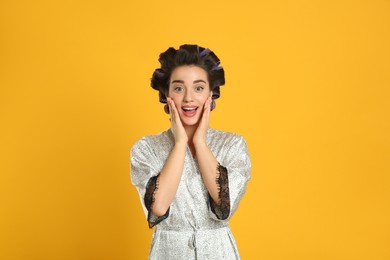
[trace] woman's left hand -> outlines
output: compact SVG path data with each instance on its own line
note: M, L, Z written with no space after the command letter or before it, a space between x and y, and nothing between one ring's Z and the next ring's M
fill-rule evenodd
M211 95L206 101L204 105L202 113L199 124L196 131L195 132L193 137L193 141L194 145L201 144L206 144L206 137L209 126L210 111L211 101L212 103Z

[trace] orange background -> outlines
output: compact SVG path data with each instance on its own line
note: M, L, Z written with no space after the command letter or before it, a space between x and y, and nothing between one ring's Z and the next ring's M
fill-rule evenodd
M152 234L147 225L138 196L129 179L129 151L135 141L146 134L154 134L169 128L169 122L155 91L149 87L151 74L158 65L158 54L171 46L177 47L184 43L196 43L214 50L221 59L226 72L226 82L211 118L211 127L243 134L248 143L253 165L252 177L246 194L230 224L243 259L279 260L342 260L349 259L390 260L390 101L390 0L359 1L205 1L39 1L0 1L0 259L95 259L146 259Z

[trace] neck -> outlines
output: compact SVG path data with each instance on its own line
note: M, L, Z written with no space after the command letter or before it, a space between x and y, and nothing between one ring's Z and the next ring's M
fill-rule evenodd
M188 145L192 154L193 157L196 158L196 153L193 141L193 137L198 127L198 124L191 126L186 126L184 127L188 138Z
M188 139L188 144L191 148L193 145L193 137L198 126L199 125L194 125L192 126L184 126Z

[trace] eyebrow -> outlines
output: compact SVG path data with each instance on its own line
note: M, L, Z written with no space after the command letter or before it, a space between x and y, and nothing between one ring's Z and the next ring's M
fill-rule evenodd
M201 80L196 80L192 83L198 83L202 82L206 84L206 81L199 79Z
M171 83L171 84L176 83L184 83L184 81L182 80L173 80Z
M171 83L171 84L176 83L184 83L184 81L182 80L173 80ZM192 82L195 84L196 83L202 82L206 84L206 81L205 81L201 79L200 80L196 80Z

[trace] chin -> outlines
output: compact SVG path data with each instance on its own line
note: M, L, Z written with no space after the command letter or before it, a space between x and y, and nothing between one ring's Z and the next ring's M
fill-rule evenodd
M188 118L184 120L181 120L184 127L185 126L194 126L198 124L199 122L199 118L195 118L197 119L193 118L189 119Z
M194 126L198 125L198 121L190 122L184 122L182 121L183 126Z

